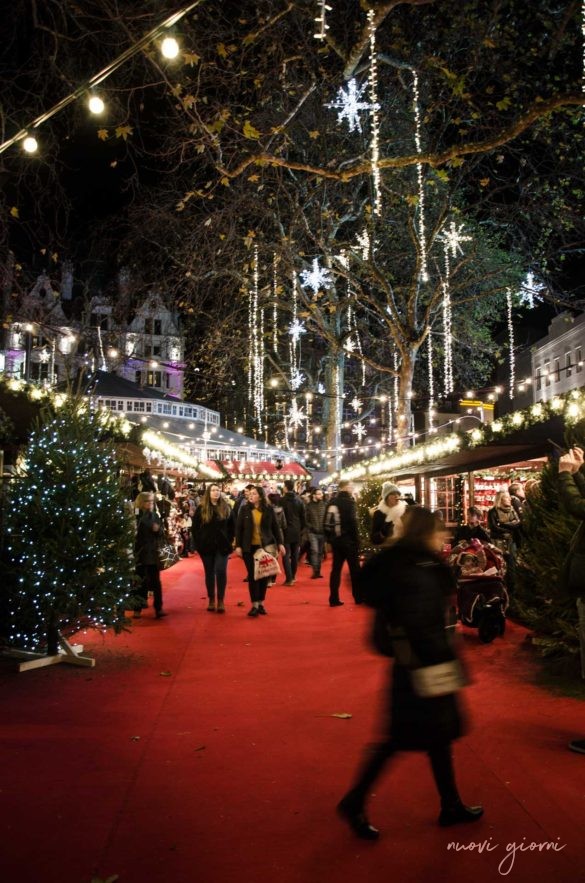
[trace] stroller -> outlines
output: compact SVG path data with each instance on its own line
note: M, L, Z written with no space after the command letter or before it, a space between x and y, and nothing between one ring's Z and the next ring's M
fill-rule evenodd
M460 621L466 626L478 629L479 638L482 643L491 643L495 638L504 634L506 623L505 616L509 601L508 593L504 583L505 567L504 557L498 548L490 544L484 544L478 538L458 544L451 552L448 563L454 568L457 580L457 598Z

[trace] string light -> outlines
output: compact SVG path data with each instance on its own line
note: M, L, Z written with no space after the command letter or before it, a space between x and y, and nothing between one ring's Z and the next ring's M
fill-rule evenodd
M23 144L22 144L24 151L30 154L35 153L38 149L38 142L35 137L31 136L24 137Z
M515 351L514 330L512 310L512 294L509 288L506 291L507 317L509 341L509 397L512 401L514 397L515 377Z
M425 220L425 198L423 172L423 167L421 163L416 164L419 196L418 207L418 234L421 263L420 279L426 283L429 279L427 264L427 254ZM418 81L418 75L416 70L413 70L413 101L415 121L415 142L417 154L422 154L421 127Z
M428 421L429 429L433 430L434 404L434 385L433 362L433 352L432 331L429 330L427 342L428 383L429 399L428 412Z
M379 146L380 126L378 92L378 82L376 48L376 29L374 21L374 9L370 9L368 13L370 48L369 90L371 109L372 132L371 145L372 171L374 194L373 214L381 217L382 210L381 179L379 165Z
M105 109L105 105L103 100L99 96L94 94L89 97L88 102L88 107L91 113L98 115L102 114Z
M273 326L272 348L274 353L278 353L278 311L277 307L278 291L277 268L277 257L275 252L273 258L273 271L272 284L273 306L272 322Z
M46 122L74 102L86 95L117 71L130 59L142 51L147 45L160 38L162 34L196 8L203 0L196 0L170 16L138 40L100 71L31 122L28 126L0 144L0 154L15 144L29 138L29 131L38 127ZM38 145L27 151L32 153L37 149Z

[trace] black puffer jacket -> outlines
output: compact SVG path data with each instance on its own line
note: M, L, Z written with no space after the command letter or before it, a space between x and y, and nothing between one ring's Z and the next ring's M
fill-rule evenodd
M160 517L155 513L151 511L145 511L139 517L137 521L137 531L134 548L136 565L148 566L159 565L159 557L158 553L159 547L164 541L164 534Z
M195 549L201 555L227 554L231 551L234 534L234 520L231 510L225 519L219 518L214 507L211 520L204 524L202 520L202 506L196 509L192 521L192 532Z
M392 630L402 629L416 658L415 665L430 666L453 660L456 656L452 638L452 629L446 628L450 600L456 589L451 571L438 557L420 547L409 545L407 541L399 540L395 545L383 550L367 561L361 572L361 589L366 603L381 610ZM393 668L390 691L391 735L398 747L408 750L427 750L435 744L449 742L462 734L463 728L457 693L425 700L417 696L412 688L409 668L397 661Z
M284 511L286 522L286 528L284 534L285 543L295 543L300 542L301 534L305 527L305 506L301 499L293 492L286 492L281 499L281 505Z
M357 510L356 503L352 495L346 491L340 491L328 504L325 516L325 525L329 524L329 518L330 512L335 506L339 514L339 533L335 534L326 529L325 533L328 541L335 545L352 545L359 546L359 531L357 517Z

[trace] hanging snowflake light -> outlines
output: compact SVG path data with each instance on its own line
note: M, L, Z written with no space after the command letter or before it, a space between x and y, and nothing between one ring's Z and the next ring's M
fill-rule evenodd
M299 428L306 419L306 415L302 407L299 407L295 398L293 398L287 417L289 425L294 428Z
M324 395L326 391L323 383L319 383L317 387L317 391L320 395Z
M362 232L357 235L358 250L361 250L362 254L362 259L367 260L370 255L371 243L369 233L366 227Z
M292 323L289 325L288 332L290 335L293 343L295 344L299 342L301 335L306 334L306 329L304 323L300 322L298 319L294 319Z
M449 251L454 259L458 254L463 255L463 250L461 242L472 241L472 237L468 235L463 234L464 224L457 225L454 221L450 221L449 227L445 226L438 237L442 240L447 250Z
M332 279L330 270L324 268L319 265L319 260L314 258L311 270L301 271L300 276L303 287L310 288L315 295L320 291L324 289L328 289L332 284Z
M533 309L536 302L542 302L543 299L540 293L547 287L544 284L538 281L535 277L532 271L528 271L524 280L521 284L520 290L518 293L520 297L520 305Z
M362 422L358 422L352 426L352 434L356 435L360 442L361 442L363 438L367 435L367 430L365 426Z
M363 99L362 96L369 83L365 83L360 87L353 77L347 84L347 92L342 86L338 91L336 101L325 104L325 107L338 110L338 123L342 123L346 119L350 132L356 131L362 132L360 116L360 112L376 110L380 108L380 104L373 104Z
M39 359L41 363L48 363L50 358L50 354L49 351L43 348L40 352L39 355Z
M292 372L291 370L290 384L291 388L296 391L301 386L305 379L305 375L296 367Z
M354 340L350 339L349 339L345 341L344 345L344 349L349 355L353 354L356 348L356 344Z
M361 400L356 396L357 397L354 397L350 403L351 407L357 412L361 411L363 404Z

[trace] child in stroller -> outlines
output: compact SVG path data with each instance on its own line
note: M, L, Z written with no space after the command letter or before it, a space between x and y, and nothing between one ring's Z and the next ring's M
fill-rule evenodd
M504 557L498 548L488 543L482 543L478 538L460 542L451 552L449 562L456 574L459 615L463 624L477 629L481 643L490 643L498 636L503 636L505 629L505 614L509 603L508 595L504 582L505 566Z

